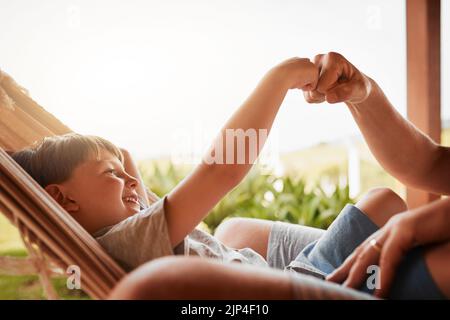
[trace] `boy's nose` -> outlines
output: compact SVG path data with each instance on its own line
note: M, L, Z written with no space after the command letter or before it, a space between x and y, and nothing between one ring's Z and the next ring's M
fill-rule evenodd
M138 184L138 180L134 177L130 175L128 175L127 185L132 188L136 188Z

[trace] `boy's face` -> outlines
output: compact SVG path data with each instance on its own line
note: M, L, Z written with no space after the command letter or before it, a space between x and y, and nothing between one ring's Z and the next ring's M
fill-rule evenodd
M133 197L137 200L136 188L138 183L136 179L126 173L120 160L106 150L102 150L98 161L94 156L80 165L74 170L70 179L61 184L54 184L50 185L45 188L58 202L67 211L91 234L103 227L115 224L140 211L140 206L137 201L135 202L124 199L127 197Z

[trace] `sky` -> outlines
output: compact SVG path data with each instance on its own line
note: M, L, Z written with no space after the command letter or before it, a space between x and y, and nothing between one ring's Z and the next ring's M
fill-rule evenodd
M313 58L315 54L336 51L341 53L356 66L378 82L399 112L404 115L406 110L406 67L405 0L317 0L313 1L207 0L128 1L0 0L0 68L14 77L16 81L29 90L32 97L76 132L102 136L127 149L138 159L170 155L189 150L201 154L228 119L240 106L266 72L277 63L294 56ZM345 105L308 105L299 91L290 91L278 113L267 149L282 152L294 151L321 142L333 141L357 134L358 129ZM450 90L444 90L450 83L450 10L448 1L442 1L442 118L450 119Z

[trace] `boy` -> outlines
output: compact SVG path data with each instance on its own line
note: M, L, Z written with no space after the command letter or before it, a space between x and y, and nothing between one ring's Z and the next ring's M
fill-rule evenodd
M293 58L283 62L268 71L250 96L225 125L199 165L170 193L150 205L144 186L132 164L131 157L106 140L98 137L71 134L44 139L39 145L14 153L13 158L70 214L127 270L131 270L152 259L175 254L193 255L219 259L225 262L235 261L260 266L267 266L266 260L256 252L248 248L238 250L227 247L208 234L195 228L215 205L244 178L261 150L280 106L289 89L315 89L318 77L318 69L309 59ZM248 138L251 142L242 146L229 141L230 133L249 132L257 129L259 133ZM243 153L244 162L240 157Z

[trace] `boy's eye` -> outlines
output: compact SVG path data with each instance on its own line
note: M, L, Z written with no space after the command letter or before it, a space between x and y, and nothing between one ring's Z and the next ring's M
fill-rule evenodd
M113 169L109 169L105 172L109 173L113 173L111 174L117 175L117 171Z

